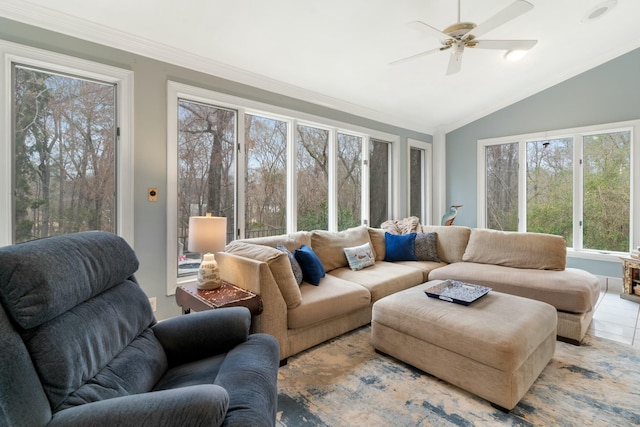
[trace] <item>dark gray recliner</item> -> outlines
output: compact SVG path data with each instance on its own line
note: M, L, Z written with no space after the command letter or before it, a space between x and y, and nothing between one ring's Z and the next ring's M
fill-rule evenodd
M277 376L279 353L277 341L268 334L249 334L250 312L242 307L220 309L177 317L157 323L147 298L132 275L138 268L138 261L131 247L120 237L104 232L86 232L48 238L0 248L0 426L274 426L277 406Z

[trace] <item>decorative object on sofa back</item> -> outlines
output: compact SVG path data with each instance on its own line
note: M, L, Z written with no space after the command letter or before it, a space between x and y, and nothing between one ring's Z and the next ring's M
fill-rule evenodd
M450 226L454 224L455 217L457 216L458 210L459 208L463 206L464 205L451 205L449 209L445 213L442 217L441 221L441 225Z
M0 248L0 425L59 426L91 425L98 426L125 425L220 425L225 421L235 425L274 425L277 397L278 343L273 337L263 334L249 335L250 313L245 307L226 308L181 316L156 323L149 301L133 275L138 267L138 261L131 247L120 237L106 232L85 232L47 238Z
M414 216L413 216L399 220L388 220L384 222L380 225L380 228L392 234L406 234L419 231L420 225L419 218Z
M225 217L212 217L209 212L204 216L189 217L189 239L188 246L190 251L203 254L202 262L198 271L198 289L215 289L220 287L221 283L220 275L216 261L213 252L218 252L223 251L226 243L226 235L227 223Z

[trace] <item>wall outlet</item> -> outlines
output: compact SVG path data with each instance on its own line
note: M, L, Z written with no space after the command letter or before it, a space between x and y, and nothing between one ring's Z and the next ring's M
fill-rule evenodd
M148 201L153 202L159 201L158 200L158 189L156 188L148 188Z
M157 298L155 297L150 297L149 300L153 312L156 312L157 308Z

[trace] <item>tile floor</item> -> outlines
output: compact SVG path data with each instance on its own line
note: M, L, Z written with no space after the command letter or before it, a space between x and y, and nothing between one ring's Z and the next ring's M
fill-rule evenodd
M603 284L601 293L598 301L592 322L588 330L588 334L631 345L640 349L640 304L635 302L622 299L620 295L622 284L612 280L605 280Z

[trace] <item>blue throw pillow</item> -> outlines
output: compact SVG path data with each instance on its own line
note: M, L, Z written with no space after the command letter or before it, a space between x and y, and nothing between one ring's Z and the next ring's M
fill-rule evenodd
M417 261L414 248L416 237L416 232L402 235L396 235L385 232L385 241L386 249L384 261Z
M325 271L322 263L313 250L309 247L303 244L300 249L296 249L294 255L302 269L304 280L313 285L319 285L321 278L325 276Z

